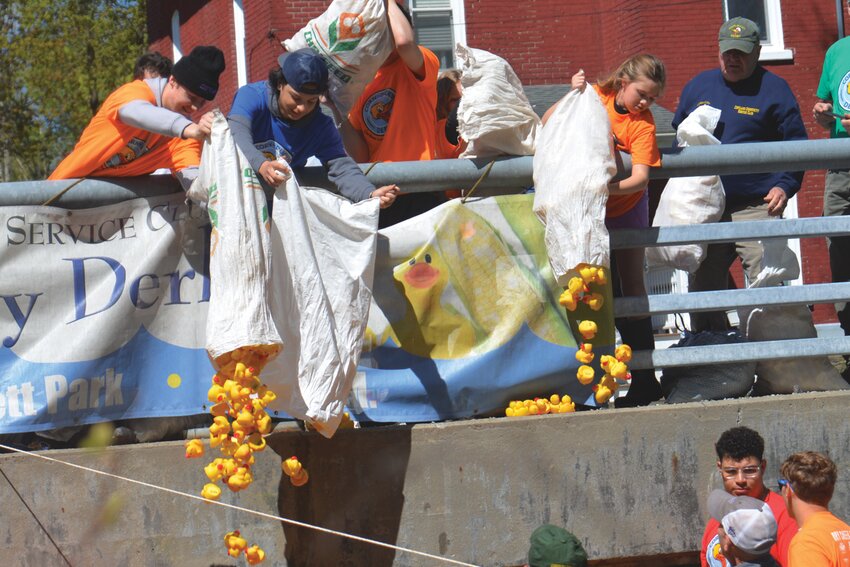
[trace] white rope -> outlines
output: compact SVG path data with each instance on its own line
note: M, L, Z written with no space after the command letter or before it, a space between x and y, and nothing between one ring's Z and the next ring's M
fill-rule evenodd
M477 567L476 565L447 558L354 535L329 529L295 520L242 507L222 502L209 500L199 496L106 472L45 456L34 452L26 451L0 444L0 448L42 459L47 461L61 464L82 470L173 494L240 511L266 518L281 521L285 523L326 533L402 552L420 556L450 564L468 567Z

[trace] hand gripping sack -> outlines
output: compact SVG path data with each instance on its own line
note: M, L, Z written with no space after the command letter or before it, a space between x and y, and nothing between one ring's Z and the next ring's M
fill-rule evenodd
M269 306L270 272L271 266L269 232L270 222L266 196L254 171L233 140L225 117L216 109L212 127L211 140L204 145L198 177L191 188L194 194L208 197L208 210L212 225L210 248L210 298L206 330L206 349L213 360L242 346L258 345L281 346L281 339L275 326Z
M525 94L519 79L507 61L489 52L457 44L455 51L461 70L462 97L458 108L459 134L468 144L466 150L458 157L465 158L489 157L503 155L534 155L535 143L542 126L539 118L532 108Z
M608 267L610 255L608 232L605 223L608 183L616 173L611 128L607 113L594 89L586 88L583 93L574 89L560 102L541 132L533 160L535 191L533 209L545 227L544 237L551 267L559 284L566 287L569 271L581 263Z
M281 42L288 52L309 47L323 57L329 71L329 92L331 99L343 115L347 114L393 49L393 42L383 0L334 0L324 13L313 19L290 39Z
M339 425L357 370L372 294L379 208L379 199L370 199L355 203L324 190L300 188L294 176L276 191L273 206L272 246L274 261L273 271L275 284L272 305L274 317L287 348L265 368L264 379L277 394L278 406L289 414L309 422L324 436L331 437Z
M725 207L725 195L719 175L706 176L670 178L660 198L653 222L653 226L669 226L718 222ZM677 128L677 138L679 147L714 145L721 143L712 135L720 117L720 110L706 105L697 108ZM705 244L694 243L673 246L650 247L646 249L646 260L649 267L667 266L694 273L706 254Z

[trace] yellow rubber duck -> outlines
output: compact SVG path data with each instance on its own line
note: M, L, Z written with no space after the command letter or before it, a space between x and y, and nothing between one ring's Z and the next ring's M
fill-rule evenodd
M203 456L204 452L204 447L203 442L199 439L193 439L186 442L185 447L185 454L186 458L197 458Z
M239 530L236 530L225 534L224 539L225 546L229 555L235 558L247 548L247 541L241 537Z
M595 356L592 351L592 345L589 343L583 343L576 352L575 358L581 363L586 365L591 363Z
M598 331L598 326L594 321L590 320L584 320L579 323L578 328L579 332L585 340L589 340L593 339L596 335Z
M422 357L436 359L450 359L466 357L475 345L475 332L471 322L450 305L442 303L442 295L449 281L448 269L433 246L425 246L412 258L394 268L393 277L400 292L410 305L401 320L392 323L387 330L403 350Z
M586 385L590 384L593 380L595 376L595 372L593 368L587 365L583 365L578 368L576 376L578 380L582 385Z
M226 416L216 416L213 421L213 424L209 428L211 435L216 436L226 435L230 433L231 429L231 425Z
M255 417L256 430L260 433L264 435L269 434L272 429L272 424L271 417L265 412L256 412L259 413Z
M592 293L588 296L584 296L584 301L592 311L599 311L602 307L604 303L604 300L602 295L598 293Z
M214 417L225 416L228 414L229 409L229 405L224 401L217 403L210 407L210 412Z
M611 391L612 394L617 392L619 386L615 380L611 375L606 373L599 382L599 386L604 387Z
M603 371L608 372L612 364L618 360L610 355L602 355L600 358L600 366Z
M251 450L255 452L262 451L266 448L266 440L259 432L255 432L248 436L248 437L245 441L251 449Z
M224 475L224 466L222 463L223 459L217 458L212 462L207 465L204 469L205 473L211 482L216 482L222 479Z
M568 281L567 290L575 297L577 297L584 292L589 291L586 286L582 278L578 277L573 277Z
M263 384L257 389L257 393L259 398L262 402L264 407L266 407L277 398L275 392L269 389L267 385Z
M221 491L220 487L215 484L211 483L206 483L201 492L201 496L206 499L215 501L219 499L221 495Z
M299 473L290 477L290 481L294 486L299 487L305 485L309 479L309 475L306 469L302 468Z
M563 396L561 402L558 406L557 413L571 413L575 412L575 404L569 396Z
M239 466L233 474L228 477L226 481L228 488L235 492L243 490L249 486L253 481L253 477L248 467Z
M575 294L566 289L559 297L559 304L565 307L569 311L574 311L577 307L577 302Z
M255 565L260 563L264 560L265 556L265 552L260 548L256 545L254 545L245 549L246 560L249 565Z
M616 361L610 363L606 373L610 374L613 377L620 380L628 380L631 376L628 370L628 366L624 363L618 360L614 360Z
M302 465L295 455L281 462L282 471L288 476L291 477L295 475L299 474L302 469Z
M626 344L622 344L615 349L614 355L616 359L623 363L627 363L631 360L632 356L632 350L630 346Z
M601 385L595 385L594 388L594 397L597 403L601 404L605 404L612 397L613 393L609 387Z
M225 389L221 386L217 384L213 384L208 391L208 400L213 403L217 403L225 401L227 395Z
M253 464L254 461L253 452L249 444L243 442L237 449L232 456L234 460L243 465L248 465Z

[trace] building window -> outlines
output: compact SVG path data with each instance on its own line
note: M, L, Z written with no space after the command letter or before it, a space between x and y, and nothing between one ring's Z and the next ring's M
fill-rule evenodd
M454 45L458 42L465 44L466 38L463 0L410 0L408 5L412 15L417 43L433 51L440 61L440 67L444 69L454 67Z
M725 19L730 19L736 17L744 17L757 23L761 31L761 50L760 61L776 61L793 59L793 52L785 47L782 23L782 16L780 0L724 0Z

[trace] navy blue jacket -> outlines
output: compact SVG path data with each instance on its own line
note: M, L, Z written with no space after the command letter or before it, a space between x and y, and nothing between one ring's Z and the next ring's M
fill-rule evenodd
M770 141L805 140L807 135L796 99L786 81L758 65L752 76L745 80L730 84L724 80L720 69L705 71L694 77L683 89L672 124L674 129L697 107L706 104L721 110L721 117L714 134L723 144ZM799 191L804 172L772 172L721 176L728 203L740 203L763 197L775 186L782 188L789 198Z

